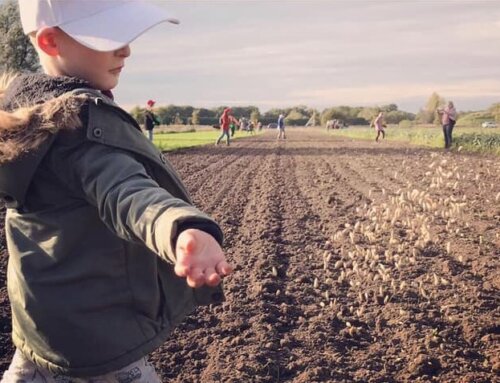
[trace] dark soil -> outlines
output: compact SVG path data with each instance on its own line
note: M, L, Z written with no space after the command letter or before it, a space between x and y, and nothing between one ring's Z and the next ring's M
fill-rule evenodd
M195 204L217 219L225 231L227 256L237 269L225 280L226 302L219 306L201 308L177 327L171 339L150 356L164 382L418 382L475 383L500 381L500 284L499 263L500 249L500 164L498 158L456 152L422 149L391 142L367 142L333 138L317 130L290 130L286 141L275 141L274 132L233 142L232 146L209 146L167 154L192 194ZM2 232L0 278L0 371L7 367L13 352L10 336L10 311L5 285L6 250Z

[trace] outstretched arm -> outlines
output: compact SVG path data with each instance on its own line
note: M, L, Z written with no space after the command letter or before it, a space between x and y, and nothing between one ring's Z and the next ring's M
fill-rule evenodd
M235 118L236 117L230 116L231 121L237 125L238 126L240 126L240 122Z

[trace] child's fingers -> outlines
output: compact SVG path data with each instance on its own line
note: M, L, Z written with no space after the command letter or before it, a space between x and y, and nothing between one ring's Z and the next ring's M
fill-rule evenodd
M182 250L177 249L176 259L174 270L177 276L184 277L190 272L188 271L192 268L193 257L187 254Z
M221 279L220 275L216 273L215 269L213 268L207 268L205 271L205 283L209 286L216 286L220 283Z
M176 263L174 267L175 274L180 277L186 277L189 271L189 267L179 263Z
M205 276L203 272L202 272L200 268L192 268L189 272L186 279L189 286L194 288L199 287L203 285L205 281Z
M224 276L229 275L233 270L233 268L225 261L220 261L216 266L216 270L219 275Z

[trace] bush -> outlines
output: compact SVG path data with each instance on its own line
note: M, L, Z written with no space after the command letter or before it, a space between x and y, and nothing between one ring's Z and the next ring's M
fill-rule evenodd
M412 121L408 120L401 120L398 125L401 128L405 128L403 129L410 128L414 125Z
M199 117L199 124L202 125L215 125L219 124L219 118L209 117Z

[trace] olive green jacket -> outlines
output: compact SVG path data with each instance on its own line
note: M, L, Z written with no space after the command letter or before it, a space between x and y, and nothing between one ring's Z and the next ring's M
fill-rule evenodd
M163 343L174 326L198 305L219 302L223 299L221 287L190 289L185 280L174 275L175 243L179 232L187 228L197 228L210 233L221 243L222 233L218 225L209 217L192 206L189 196L178 176L164 156L146 139L135 121L111 100L96 91L86 90L63 95L41 105L10 113L0 112L0 129L9 129L16 133L25 128L25 136L18 136L19 149L15 151L0 145L0 195L7 205L6 234L9 255L8 274L8 291L12 307L13 339L15 346L38 365L58 374L73 376L95 376L119 369L145 356Z

